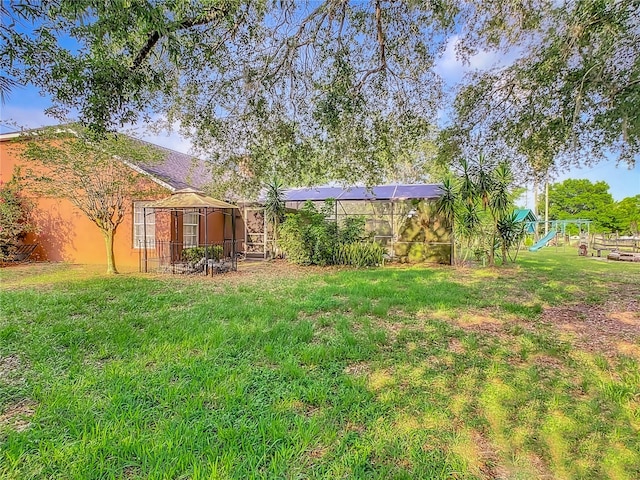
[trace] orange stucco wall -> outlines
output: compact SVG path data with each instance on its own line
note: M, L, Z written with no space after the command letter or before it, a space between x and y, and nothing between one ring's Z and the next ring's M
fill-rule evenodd
M96 225L68 200L56 198L34 198L35 204L33 216L39 232L27 236L24 243L37 243L38 247L33 256L36 260L85 264L106 264L106 250L104 238ZM133 247L133 198L128 204L124 221L118 226L114 241L114 252L117 267L126 270L135 270L139 266L140 250ZM10 140L0 141L0 180L4 182L11 180L16 165L26 168L27 162L20 157L21 144ZM156 240L182 243L182 213L174 212L171 219L166 212L156 216ZM206 239L209 243L220 242L225 239L226 224L231 220L218 211L208 214ZM147 200L162 198L170 194L168 190L159 188L154 182L148 180L158 193ZM205 240L205 222L201 216L199 241L202 245Z
M34 218L39 233L29 235L24 242L40 244L34 255L37 260L50 261L61 261L84 264L106 264L106 252L104 238L96 225L86 218L84 214L67 200L54 198L34 198L36 205L34 211ZM132 213L133 201L130 201L124 222L119 225L115 235L114 250L117 267L126 270L138 269L139 251L133 248L133 217ZM11 180L15 166L25 166L25 162L20 156L20 144L12 141L0 141L0 179L4 182ZM159 195L167 196L170 192L166 190Z

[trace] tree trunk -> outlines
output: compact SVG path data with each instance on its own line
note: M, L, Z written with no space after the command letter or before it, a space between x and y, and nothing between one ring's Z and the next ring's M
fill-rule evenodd
M489 250L488 261L490 267L496 266L495 265L495 244L497 228L497 221L495 217L494 218L494 223L493 230L491 238L491 242L489 246Z
M456 264L455 255L455 246L454 225L454 221L452 218L450 222L451 230L451 240L450 265L453 266Z
M111 230L109 231L103 231L103 235L105 240L106 251L107 261L107 274L118 274L115 263L114 248L114 237L115 231Z
M276 259L278 258L278 244L277 246L278 240L277 230L278 226L278 222L276 220L273 225L273 233L274 237L273 248L274 252L273 253L273 258Z

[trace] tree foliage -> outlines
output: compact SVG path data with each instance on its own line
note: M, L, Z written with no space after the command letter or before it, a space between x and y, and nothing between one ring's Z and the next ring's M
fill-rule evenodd
M619 202L615 202L609 191L609 185L603 181L592 182L586 179L568 179L559 183L551 184L549 188L549 218L553 220L574 219L585 219L594 221L592 230L600 232L618 232L622 234L631 234L637 231L640 218L640 195L626 198Z
M566 145L567 131L555 128L558 119L573 118L571 134L585 145L598 132L605 132L605 145L616 132L626 132L622 137L633 152L637 136L637 77L637 60L627 54L634 47L633 0L614 2L583 1L564 4L543 0L481 2L477 0L454 1L328 0L317 1L277 0L17 0L3 7L0 92L7 94L14 84L32 83L54 99L51 112L60 116L77 111L82 122L99 132L160 114L169 124L179 123L182 131L211 162L222 186L233 178L256 188L276 166L286 184L306 184L332 179L372 184L385 179L414 178L424 169L414 167L425 160L425 146L433 140L438 108L442 105L442 84L433 67L448 42L456 38L459 56L467 58L481 49L519 49L528 42L537 48L511 70L476 78L459 98L461 132L473 134L476 121L499 126L501 112L512 112L508 131L529 150L547 145ZM545 104L538 101L556 82L560 85ZM578 90L580 108L566 100ZM489 112L491 119L477 118L480 112ZM535 119L527 108L535 104Z
M131 200L137 198L147 198L157 192L154 184L136 171L129 162L140 164L158 160L158 153L148 147L122 136L106 135L99 140L85 137L79 127L70 126L64 129L46 129L30 133L29 137L17 139L21 143L27 141L26 148L19 147L18 153L30 162L24 177L30 190L41 196L67 199L98 227L105 240L107 267L107 273L117 273L113 247L114 237L119 226L131 209Z
M63 115L76 108L86 125L99 132L159 112L170 122L178 121L199 152L204 152L223 173L235 172L244 182L258 184L277 163L286 183L310 183L310 179L336 178L372 182L393 171L393 160L412 151L423 139L432 135L431 125L440 95L439 82L432 69L437 53L453 26L455 10L448 3L371 1L359 2L328 0L320 2L253 0L236 1L218 0L177 1L173 0L64 0L46 1L24 0L4 9L6 20L0 62L11 80L36 85L54 98L53 114Z
M616 220L616 229L620 234L640 236L640 194L633 197L627 197L614 205L614 216Z
M444 134L442 140L454 154L461 155L465 148L481 148L509 154L520 161L522 166L539 177L551 167L597 162L609 154L632 165L640 152L640 36L640 6L636 0L578 0L546 3L541 10L545 16L538 21L518 27L521 35L517 41L507 43L505 51L520 54L512 65L470 75L456 98L454 126Z

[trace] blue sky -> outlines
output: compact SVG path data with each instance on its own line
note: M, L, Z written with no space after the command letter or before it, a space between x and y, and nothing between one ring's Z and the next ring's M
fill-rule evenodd
M16 125L26 128L31 128L56 124L57 120L45 114L45 109L50 106L50 98L40 95L37 89L33 87L16 88L6 100L5 104L0 106L0 132L16 131ZM626 165L616 165L616 161L600 162L593 167L577 168L556 174L552 181L561 181L568 178L584 178L593 182L603 180L611 186L610 191L615 200L619 201L623 198L640 194L640 162L636 162L635 167L630 168ZM505 56L492 52L481 52L471 58L469 65L464 65L456 59L455 48L457 37L453 36L441 58L437 61L436 70L442 77L450 89L461 80L465 73L474 69L484 69L498 65L504 65L512 61L513 57ZM175 132L149 133L142 125L136 129L136 136L153 143L186 153L190 151L190 142ZM531 194L525 206L532 207Z

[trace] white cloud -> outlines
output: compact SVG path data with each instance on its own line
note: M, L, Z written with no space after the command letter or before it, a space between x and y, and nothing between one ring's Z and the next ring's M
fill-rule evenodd
M461 41L460 35L453 35L448 41L445 49L440 59L436 62L435 67L436 72L441 76L447 85L453 86L462 80L465 74L477 70L487 70L492 68L510 65L514 61L518 54L517 50L510 51L505 54L495 51L481 50L468 58L466 63L458 58L457 49Z

